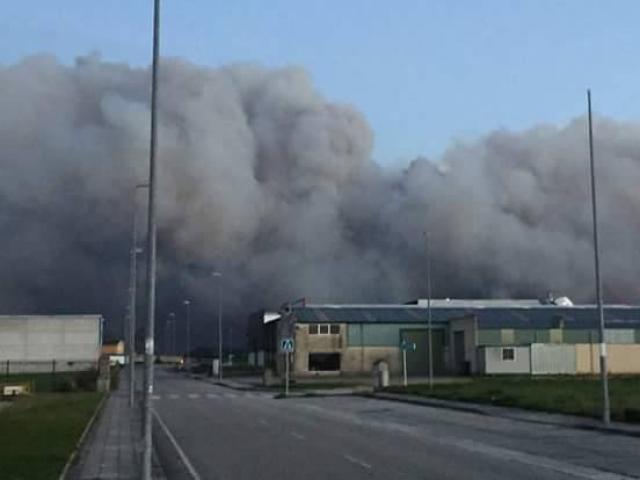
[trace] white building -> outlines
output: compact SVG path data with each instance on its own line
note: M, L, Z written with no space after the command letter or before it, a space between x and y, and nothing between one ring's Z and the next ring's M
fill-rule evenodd
M101 352L103 319L101 315L1 315L0 320L0 374L7 370L13 373L48 371L53 369L57 371L84 370L97 362Z

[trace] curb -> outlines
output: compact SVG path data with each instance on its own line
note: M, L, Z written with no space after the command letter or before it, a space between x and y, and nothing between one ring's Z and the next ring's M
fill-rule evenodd
M104 395L93 414L89 420L69 457L58 478L58 480L65 480L70 469L77 457L78 453L83 445L89 433L102 411L107 400L110 396L111 392Z
M362 394L362 396L384 400L451 410L477 414L492 417L498 417L521 422L538 424L553 425L561 427L592 431L598 431L604 433L640 438L640 430L634 430L622 428L610 427L585 423L579 421L566 423L557 421L527 418L509 412L509 410L517 410L524 413L537 414L544 414L548 412L538 412L533 410L517 409L514 407L505 407L493 405L486 406L472 403L465 405L460 402L452 402L444 400L409 396L404 397L399 394L371 393L369 394ZM550 415L561 415L563 414L552 414Z

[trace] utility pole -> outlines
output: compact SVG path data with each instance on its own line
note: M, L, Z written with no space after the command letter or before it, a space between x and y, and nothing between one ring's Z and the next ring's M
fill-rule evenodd
M600 272L597 212L596 181L595 171L592 122L591 91L587 89L588 118L589 153L590 165L591 187L592 209L593 233L594 256L597 306L599 321L600 357L600 367L602 388L603 404L603 409L602 416L604 424L608 426L610 423L610 406L608 382L607 359L602 291L602 285Z
M427 306L428 328L428 361L429 389L433 390L433 352L432 329L431 292L431 247L429 241L428 233L425 232L426 247L427 291Z
M218 335L218 379L222 381L223 375L222 359L223 349L223 344L222 311L222 273L215 271L217 272L213 272L212 276L216 277L218 282L218 321L217 319Z
M156 204L157 189L156 166L157 124L157 77L159 57L160 0L154 0L153 35L153 50L151 92L150 152L149 165L148 225L147 244L147 252L148 256L147 267L147 320L145 340L145 382L143 408L143 439L142 480L151 480L152 476L152 411L151 398L154 386L154 354L156 274Z
M135 397L135 370L136 348L135 342L136 322L137 277L137 255L142 251L137 247L138 225L138 214L136 206L136 195L139 188L147 188L149 184L139 184L134 188L133 217L132 240L130 251L130 269L129 302L129 323L128 348L129 370L129 403L130 407L134 407Z
M185 360L188 367L190 363L191 344L190 321L190 306L191 302L187 298L182 302L185 307L186 321L186 351Z
M166 353L169 355L175 355L175 313L170 312L166 321L166 331L167 335L166 336L167 341L166 346Z

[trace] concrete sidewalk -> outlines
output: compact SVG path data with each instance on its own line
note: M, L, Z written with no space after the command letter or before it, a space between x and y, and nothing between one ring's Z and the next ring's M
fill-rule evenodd
M117 390L112 392L104 405L103 410L81 448L77 460L65 477L72 480L125 479L135 479L140 478L141 446L141 415L138 407L130 408L128 402L128 393L125 387L121 387ZM157 460L154 454L154 471L153 478L161 479L165 478ZM127 384L125 375L123 375L119 384Z
M607 428L600 420L588 417L542 412L515 408L440 399L426 397L415 395L376 392L365 396L381 399L461 411L531 423L554 425L587 430L595 430L615 434L626 435L640 438L640 425L620 422L611 422Z

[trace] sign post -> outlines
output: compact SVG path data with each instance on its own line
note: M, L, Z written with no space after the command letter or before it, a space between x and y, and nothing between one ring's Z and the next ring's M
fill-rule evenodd
M281 350L285 355L285 396L287 397L289 394L290 372L290 355L294 350L294 342L293 338L283 338L281 341Z
M402 340L400 346L402 351L403 371L403 383L404 387L408 387L407 368L407 350L416 351L416 344L413 342L409 342L403 338Z

